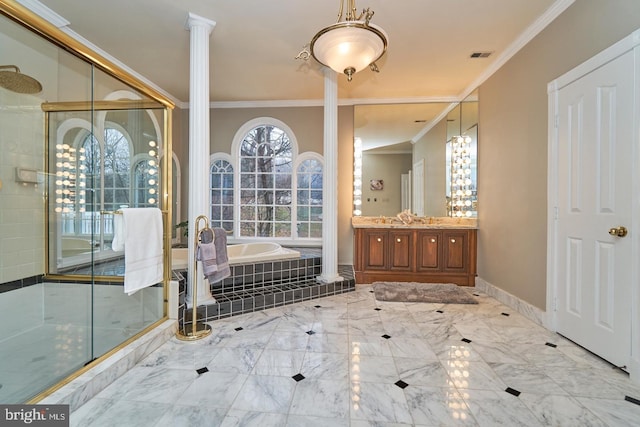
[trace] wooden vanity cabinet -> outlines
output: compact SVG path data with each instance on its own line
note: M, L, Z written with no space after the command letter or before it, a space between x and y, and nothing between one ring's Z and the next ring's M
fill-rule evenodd
M371 283L375 281L412 281L434 283L454 283L464 286L474 286L476 273L476 229L433 229L429 228L411 229L355 228L355 262L356 282L361 283Z

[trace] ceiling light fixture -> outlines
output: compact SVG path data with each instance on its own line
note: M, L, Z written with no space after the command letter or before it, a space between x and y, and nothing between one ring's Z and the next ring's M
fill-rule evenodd
M369 22L375 13L368 8L363 10L361 14L356 16L355 0L347 0L347 10L343 21L343 13L345 0L341 0L337 22L320 30L295 58L308 60L311 55L315 60L339 73L347 74L347 80L351 81L353 75L368 66L372 71L379 72L376 62L385 54L388 45L387 36L383 29Z

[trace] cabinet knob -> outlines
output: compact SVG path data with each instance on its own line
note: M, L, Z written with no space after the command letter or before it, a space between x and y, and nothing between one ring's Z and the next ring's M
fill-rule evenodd
M432 238L431 237L431 241L430 239L431 243L435 243L436 241L436 239Z
M397 238L397 242L400 243L401 242L401 238Z
M377 241L380 242L383 240L381 238L377 238Z
M450 241L452 242L450 243L455 243L456 241L456 240L452 238Z

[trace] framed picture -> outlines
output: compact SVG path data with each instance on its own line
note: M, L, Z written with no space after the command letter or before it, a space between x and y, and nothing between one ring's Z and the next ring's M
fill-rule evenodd
M383 190L384 186L383 180L381 179L371 179L370 182L370 190L376 191L381 190Z

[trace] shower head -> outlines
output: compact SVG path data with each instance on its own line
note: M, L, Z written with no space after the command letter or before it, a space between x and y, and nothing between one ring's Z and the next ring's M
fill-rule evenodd
M19 68L14 65L4 65L0 67L0 86L11 91L24 94L34 94L42 91L42 85L35 79L27 75L21 73ZM13 69L16 71L6 71L6 69Z

